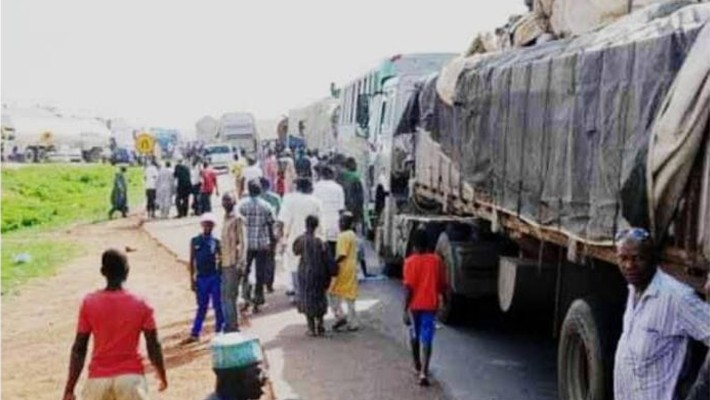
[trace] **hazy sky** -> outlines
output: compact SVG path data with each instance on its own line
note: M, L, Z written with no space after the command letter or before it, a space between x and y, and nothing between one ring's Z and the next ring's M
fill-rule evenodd
M384 57L407 52L463 52L477 32L490 30L505 23L510 14L524 12L524 0L443 0L431 1L367 0L202 1L114 0L2 0L2 101L46 101L66 107L93 110L105 116L122 117L144 124L190 128L199 117L207 114L218 116L225 111L251 111L259 118L274 118L287 113L290 108L305 105L328 94L330 82L345 83L376 65Z

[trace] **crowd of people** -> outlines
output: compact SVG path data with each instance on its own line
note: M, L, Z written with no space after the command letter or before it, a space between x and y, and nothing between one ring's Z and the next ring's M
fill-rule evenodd
M173 170L168 162L161 168L154 164L147 166L145 172L148 214L153 219L156 207L166 218L175 195L179 218L187 216L188 196L193 194L193 213L200 216L201 232L190 240L190 286L195 293L198 305L191 332L182 344L198 343L210 302L214 310L217 332L239 332L239 313L258 313L265 304L267 295L273 292L277 256L281 257L287 278L287 294L305 318L307 334L316 337L324 336L327 331L358 331L359 323L355 305L358 297L358 263L368 277L362 246L364 193L355 160L336 154L325 157L304 150L275 152L268 150L260 161L242 154L232 168L236 191L226 191L221 198L224 217L219 237L212 233L217 222L211 206L212 194L219 194L215 173L207 163L194 162L191 169L180 161ZM710 373L710 355L706 359L694 384L687 377L687 350L691 339L710 345L710 306L699 298L692 289L658 268L657 249L649 233L642 228L622 230L615 238L619 267L629 289L622 330L616 349L613 377L614 396L617 400L678 399L679 382L691 382L683 390L689 400L708 399ZM158 373L161 390L167 385L151 310L148 305L122 290L121 285L129 273L124 255L111 249L104 256L101 271L107 279L107 289L88 296L82 305L78 332L72 355L66 399L70 399L83 363L89 334L97 335L96 348L85 393L100 393L110 386L143 393L145 385L134 362L129 360L117 367L104 364L103 354L106 337L127 329L135 330L123 345L134 349L138 333L145 332L150 358ZM428 385L437 309L446 289L443 264L424 230L416 230L412 237L412 254L404 261L403 282L405 290L403 322L409 326L413 363L420 385ZM113 211L126 212L125 179L123 169L117 173L112 195ZM119 304L131 324L119 327L101 314L111 302ZM334 319L328 328L324 318L330 309ZM240 290L242 295L242 308L237 307Z

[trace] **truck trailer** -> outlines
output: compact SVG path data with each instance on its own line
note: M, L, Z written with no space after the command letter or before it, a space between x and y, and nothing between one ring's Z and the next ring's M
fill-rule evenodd
M488 298L497 299L499 309L514 319L538 314L549 316L550 331L558 340L558 393L560 399L612 399L614 353L619 336L627 289L618 267L613 239L619 231L633 226L647 228L658 246L662 269L698 290L710 269L710 64L710 3L675 2L651 6L591 33L520 49L474 55L443 68L438 74L420 79L394 131L393 143L402 156L390 157L389 185L376 182L376 249L388 262L389 274L398 275L398 263L411 252L410 238L415 229L427 230L446 266L447 288L438 316L446 324L471 311L466 305Z

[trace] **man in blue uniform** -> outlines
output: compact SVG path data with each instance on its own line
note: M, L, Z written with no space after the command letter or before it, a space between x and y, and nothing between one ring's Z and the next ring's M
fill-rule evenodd
M189 265L191 288L195 291L198 306L190 337L182 342L185 344L197 342L206 316L208 307L211 299L216 321L215 331L220 332L224 326L224 321L221 303L221 278L219 273L220 269L220 241L211 234L216 222L216 218L212 212L202 214L200 221L203 232L192 238L190 246L190 261Z

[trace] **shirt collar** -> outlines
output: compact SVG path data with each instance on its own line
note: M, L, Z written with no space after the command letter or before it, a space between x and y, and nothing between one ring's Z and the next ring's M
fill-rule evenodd
M659 294L663 285L663 273L660 268L661 267L656 267L656 271L654 274L654 276L646 289L642 294L641 298L652 297L657 297ZM634 294L636 294L636 289L633 285L629 285L629 290Z

